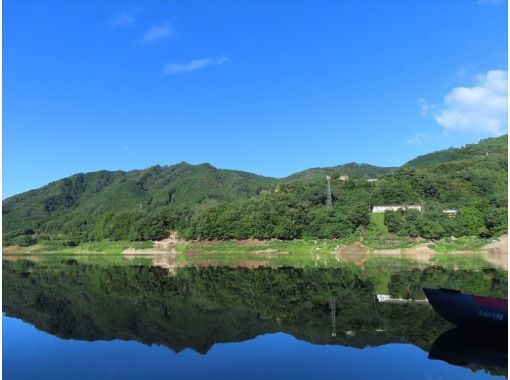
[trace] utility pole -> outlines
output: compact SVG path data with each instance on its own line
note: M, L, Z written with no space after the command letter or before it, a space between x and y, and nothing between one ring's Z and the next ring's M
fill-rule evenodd
M332 201L331 188L330 181L331 177L330 176L326 176L327 184L327 210L330 211L332 210Z

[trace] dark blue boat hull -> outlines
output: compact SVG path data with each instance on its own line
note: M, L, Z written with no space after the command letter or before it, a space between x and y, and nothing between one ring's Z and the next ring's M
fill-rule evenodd
M459 291L447 289L437 289L423 288L429 302L434 309L439 314L445 319L457 326L461 327L470 328L507 329L508 321L508 311L507 300L487 297L483 297L464 294Z

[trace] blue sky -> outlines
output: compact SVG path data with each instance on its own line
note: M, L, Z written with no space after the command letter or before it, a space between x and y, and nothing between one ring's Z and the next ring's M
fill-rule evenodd
M3 0L3 197L42 186L49 182L78 172L143 168L157 164L166 165L184 161L192 163L209 162L217 167L244 170L279 178L309 167L328 166L354 161L390 166L399 165L422 153L477 141L481 138L502 134L507 131L507 2L494 0L439 1L211 2L18 1Z

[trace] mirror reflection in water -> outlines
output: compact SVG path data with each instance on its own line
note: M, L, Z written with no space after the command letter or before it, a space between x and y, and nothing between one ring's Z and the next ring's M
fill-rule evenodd
M16 378L30 378L33 374L21 361L30 360L45 361L38 369L38 378L94 377L129 378L143 368L153 378L167 378L171 374L187 378L200 377L219 378L260 377L287 378L290 373L296 378L339 378L343 374L368 378L406 378L427 373L439 375L449 374L452 378L488 378L508 375L506 341L490 341L466 335L436 314L426 302L412 302L425 299L422 287L450 287L481 295L506 296L507 272L495 269L471 271L446 269L439 267L415 268L410 265L367 268L347 264L336 269L292 268L183 268L173 271L145 260L108 263L66 258L48 258L3 261L4 344L13 358L4 361L6 373L17 373ZM160 355L150 351L138 352L137 370L129 368L135 364L124 360L121 367L114 365L116 355L128 355L130 349L140 350L139 343L175 352L156 364L151 361ZM76 361L57 360L60 351L69 352L76 350L96 364L76 374ZM103 358L105 341L115 346L112 362L106 363ZM410 302L376 302L375 294L387 294ZM40 338L49 339L47 332L56 340L47 348L36 347ZM334 377L327 370L331 365L341 371ZM250 370L242 365L243 360L255 365ZM198 355L190 359L190 349ZM274 354L282 360L273 361ZM410 368L411 362L420 368Z

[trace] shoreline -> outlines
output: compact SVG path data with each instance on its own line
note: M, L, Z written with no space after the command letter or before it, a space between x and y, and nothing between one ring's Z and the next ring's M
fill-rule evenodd
M435 249L437 243L425 242L421 240L415 241L413 246L409 247L382 249L375 249L359 241L351 242L335 240L302 240L282 241L268 240L200 241L187 241L171 238L153 242L140 249L140 243L136 243L138 247L129 246L129 242L108 242L103 242L103 251L97 250L99 243L92 243L96 250L90 249L85 245L57 251L45 250L42 244L26 247L4 247L3 252L5 260L14 260L29 256L104 257L123 257L127 259L146 258L173 268L182 265L194 265L199 266L210 265L245 266L254 267L261 266L284 265L297 266L318 265L327 267L337 265L342 262L362 265L370 259L387 258L410 260L422 265L443 265L459 267L481 268L485 266L492 266L508 271L508 235L503 235L497 239L487 242L478 249L468 250L445 250L443 241L443 250ZM115 249L111 248L115 243Z

